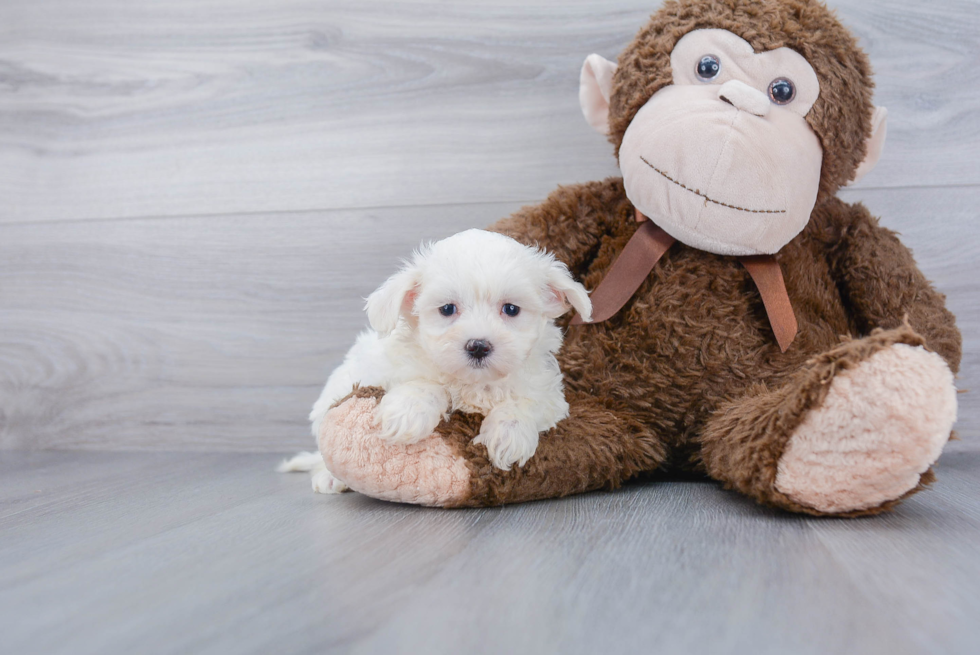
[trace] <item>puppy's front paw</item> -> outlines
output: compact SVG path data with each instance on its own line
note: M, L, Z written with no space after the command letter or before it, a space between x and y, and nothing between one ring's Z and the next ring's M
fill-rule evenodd
M327 470L323 470L312 477L312 488L315 493L330 494L338 494L346 491L349 489L347 485L335 477Z
M390 443L410 444L415 443L431 435L442 419L447 404L427 389L406 386L397 388L383 397L375 411L375 421L379 428L379 437Z
M499 412L492 410L482 423L480 433L473 442L485 445L488 451L489 457L494 466L503 470L509 470L514 463L523 466L536 450L539 436L533 420L529 417L509 412Z

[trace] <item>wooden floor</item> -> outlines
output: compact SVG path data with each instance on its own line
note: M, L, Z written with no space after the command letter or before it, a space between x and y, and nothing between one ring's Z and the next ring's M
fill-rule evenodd
M958 434L939 463L939 483L889 516L855 521L806 519L765 510L705 483L670 481L505 509L444 512L387 504L356 496L314 496L304 476L272 474L277 457L311 445L304 416L364 321L362 301L420 241L487 224L568 184L617 174L610 144L588 128L577 107L578 70L589 52L614 58L658 4L657 0L477 0L465 2L406 0L12 0L0 3L0 653L374 652L975 653L980 637L980 239L980 1L844 0L830 2L868 51L876 72L876 102L889 108L889 138L879 167L842 198L864 203L911 246L922 269L947 296L965 337Z
M978 557L980 450L958 447L938 466L939 483L889 516L859 520L803 518L765 509L705 482L637 483L621 490L497 509L448 511L395 505L353 494L313 495L305 475L275 475L265 454L221 454L0 452L0 652L15 654L396 652L401 653L883 653L975 653L980 629L980 561Z

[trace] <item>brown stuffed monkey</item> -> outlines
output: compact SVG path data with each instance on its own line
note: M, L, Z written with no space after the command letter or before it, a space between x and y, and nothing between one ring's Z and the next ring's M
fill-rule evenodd
M451 507L499 505L615 487L640 474L671 470L700 472L765 504L811 514L857 515L881 512L927 484L957 415L954 375L960 362L961 338L943 298L920 273L909 251L862 206L845 204L834 193L869 171L882 151L886 113L871 103L870 65L854 38L822 3L812 0L668 0L619 57L618 66L592 54L582 69L580 100L587 120L614 144L623 177L560 188L540 205L526 208L490 228L554 253L593 294L595 321L564 320L565 342L559 356L571 415L541 437L536 454L523 466L504 471L490 464L484 446L472 443L483 417L455 412L430 438L408 446L391 446L376 438L371 417L381 389L362 387L327 413L319 433L320 450L331 473L356 491L387 500Z

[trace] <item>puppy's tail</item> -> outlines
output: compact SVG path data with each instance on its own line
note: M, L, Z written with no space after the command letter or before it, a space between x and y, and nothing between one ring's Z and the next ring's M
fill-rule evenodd
M316 473L327 470L323 460L319 452L300 452L292 457L284 460L277 466L276 471L281 473L286 472L312 472Z

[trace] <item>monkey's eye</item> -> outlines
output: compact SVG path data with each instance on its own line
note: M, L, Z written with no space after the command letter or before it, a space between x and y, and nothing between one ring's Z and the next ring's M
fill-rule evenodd
M720 73L721 67L720 60L714 55L709 54L702 57L699 61L696 68L696 73L699 79L703 81L709 81L715 78Z
M768 93L770 98L776 105L784 105L790 103L795 97L796 91L795 86L791 80L784 78L778 78L769 84Z
M512 317L516 317L520 312L520 307L509 303L502 306L502 312L508 316Z
M442 316L448 317L453 315L457 312L457 308L455 304L447 304L440 307L439 311Z

